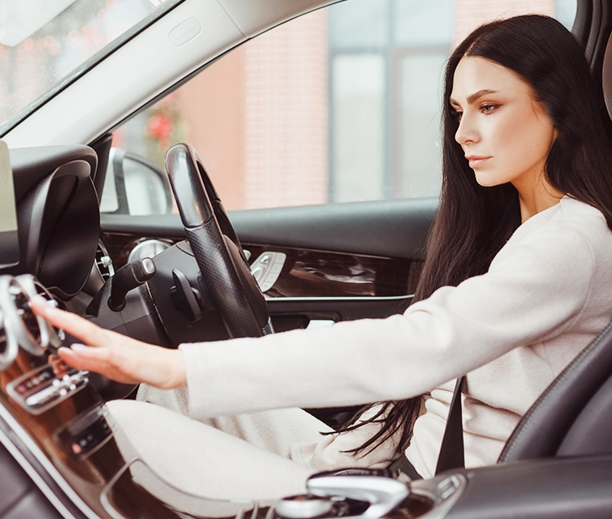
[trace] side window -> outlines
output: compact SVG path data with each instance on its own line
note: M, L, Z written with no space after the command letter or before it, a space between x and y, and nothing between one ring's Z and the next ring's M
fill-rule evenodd
M228 209L240 209L339 202L437 196L440 188L440 104L444 64L450 52L474 27L491 20L534 11L556 17L570 29L576 12L576 0L495 0L349 0L293 20L254 39L231 52L145 112L139 114L114 133L112 144L133 159L140 157L157 172L147 175L139 165L137 181L129 181L130 167L123 168L127 193L122 207L116 187L109 187L102 204L106 211L131 213L172 209L157 188L153 189L156 203L138 203L146 177L163 188L163 156L169 145L183 141L192 144L198 151ZM136 186L138 193L130 195L130 186Z
M437 196L440 184L439 133L441 85L443 67L450 50L453 36L453 0L374 2L362 0L330 9L328 17L330 76L331 91L330 96L330 201L338 202L360 200Z

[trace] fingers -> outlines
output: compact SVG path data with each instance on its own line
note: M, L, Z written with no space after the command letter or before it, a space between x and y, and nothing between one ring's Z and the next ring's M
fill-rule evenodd
M107 338L108 332L87 320L75 314L61 310L47 303L42 303L34 298L30 303L33 312L42 317L56 327L62 329L77 338L93 346L98 346L104 343L105 339Z
M145 382L160 388L178 387L186 383L184 360L181 352L151 345L112 331L106 330L75 314L60 310L46 303L31 301L32 310L56 327L61 328L88 345L74 344L69 348L63 347L58 350L58 355L64 362L77 369L97 372L118 382L131 383Z
M98 372L109 378L124 383L138 383L142 381L139 378L132 376L119 367L114 364L108 350L100 348L93 348L78 344L74 344L69 348L63 347L58 350L59 357L65 362L76 369Z
M70 365L78 369L98 371L101 366L108 366L108 361L107 356L105 351L100 349L89 347L79 344L74 344L69 347L65 347L59 348L58 353L59 357Z
M78 369L97 372L116 381L126 383L137 383L144 382L159 388L168 389L186 385L186 377L183 356L181 350L170 350L160 347L140 343L133 341L132 346L126 349L107 347L93 348L78 344L74 344L69 348L61 348L57 351L61 359L71 366Z

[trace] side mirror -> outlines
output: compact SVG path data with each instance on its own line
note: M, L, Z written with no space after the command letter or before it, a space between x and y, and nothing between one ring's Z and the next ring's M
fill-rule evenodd
M172 195L166 173L153 163L144 158L117 148L112 148L110 152L107 170L100 205L100 212L108 214L144 215L167 214L172 213Z

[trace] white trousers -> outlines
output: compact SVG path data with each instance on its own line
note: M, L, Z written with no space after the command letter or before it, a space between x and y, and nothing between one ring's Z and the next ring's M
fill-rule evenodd
M188 404L186 388L165 391L142 385L136 401L126 400L109 402L107 406L114 422L121 429L116 436L120 447L126 458L139 457L154 471L174 486L192 494L217 499L243 498L263 500L304 493L306 479L314 470L291 459L292 448L303 442L313 443L322 439L321 432L332 431L327 425L300 409L275 410L230 417L223 417L202 421L188 418Z

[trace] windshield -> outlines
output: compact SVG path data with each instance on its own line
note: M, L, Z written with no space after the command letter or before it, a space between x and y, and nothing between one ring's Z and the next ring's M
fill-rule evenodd
M124 41L143 27L151 23L181 0L0 0L0 134L4 133L67 83L108 54Z

